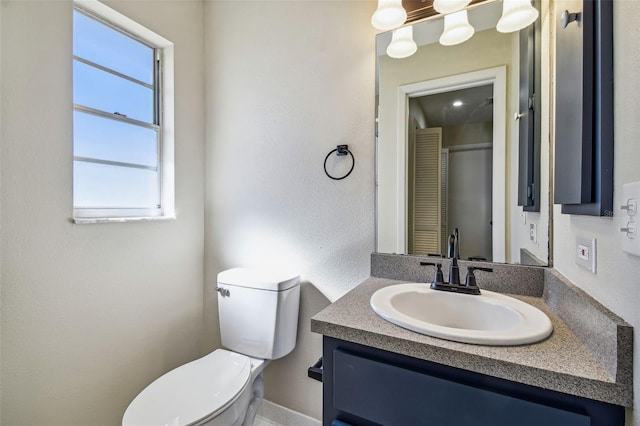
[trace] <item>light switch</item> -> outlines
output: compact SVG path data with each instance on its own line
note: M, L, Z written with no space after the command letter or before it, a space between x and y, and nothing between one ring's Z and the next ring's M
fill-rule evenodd
M640 219L638 210L640 203L640 182L624 184L622 190L622 204L620 208L622 212L621 216L622 218L620 229L622 241L622 250L628 253L636 256L640 256Z

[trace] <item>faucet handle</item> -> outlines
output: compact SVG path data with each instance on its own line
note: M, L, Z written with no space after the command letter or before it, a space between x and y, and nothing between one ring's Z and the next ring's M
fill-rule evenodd
M468 272L466 277L465 284L468 287L477 287L476 278L474 272L474 271L478 270L488 272L493 272L492 268L479 267L471 266L467 268Z
M441 270L442 265L440 263L422 262L421 260L420 265L423 266L434 266L436 267L436 271L434 277L433 283L444 283L444 279L442 269Z

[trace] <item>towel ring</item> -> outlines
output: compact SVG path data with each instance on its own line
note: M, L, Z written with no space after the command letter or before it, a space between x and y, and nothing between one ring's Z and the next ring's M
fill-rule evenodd
M354 168L355 164L355 159L352 153L348 148L348 145L338 145L337 148L329 152L325 158L324 163L324 171L328 177L334 180L340 180L344 179L350 175ZM338 156L350 155L352 159L352 164L350 169L344 176L340 177L335 177L329 174L327 170L327 161L333 152L337 152Z

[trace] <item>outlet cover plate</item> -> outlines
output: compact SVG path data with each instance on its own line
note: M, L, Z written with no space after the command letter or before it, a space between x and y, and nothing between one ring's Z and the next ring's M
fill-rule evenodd
M530 223L529 226L529 238L531 242L536 243L537 243L537 227L535 223Z
M627 207L631 204L637 207L640 203L640 182L636 182L632 183L623 184L622 191L622 201L627 209L622 210L621 232L621 245L624 252L637 256L640 256L640 212L636 211L629 211ZM635 234L633 235L623 231L623 228L630 228L631 226L635 227Z
M575 263L580 266L591 271L594 274L596 274L596 239L594 238L576 237L575 254Z

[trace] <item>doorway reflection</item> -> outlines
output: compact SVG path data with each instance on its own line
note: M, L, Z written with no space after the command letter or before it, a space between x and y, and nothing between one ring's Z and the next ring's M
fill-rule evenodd
M408 120L408 173L407 226L408 246L411 254L445 254L447 250L447 241L454 228L459 228L461 237L460 258L474 258L492 261L492 228L493 120L493 84L486 85L410 98Z

